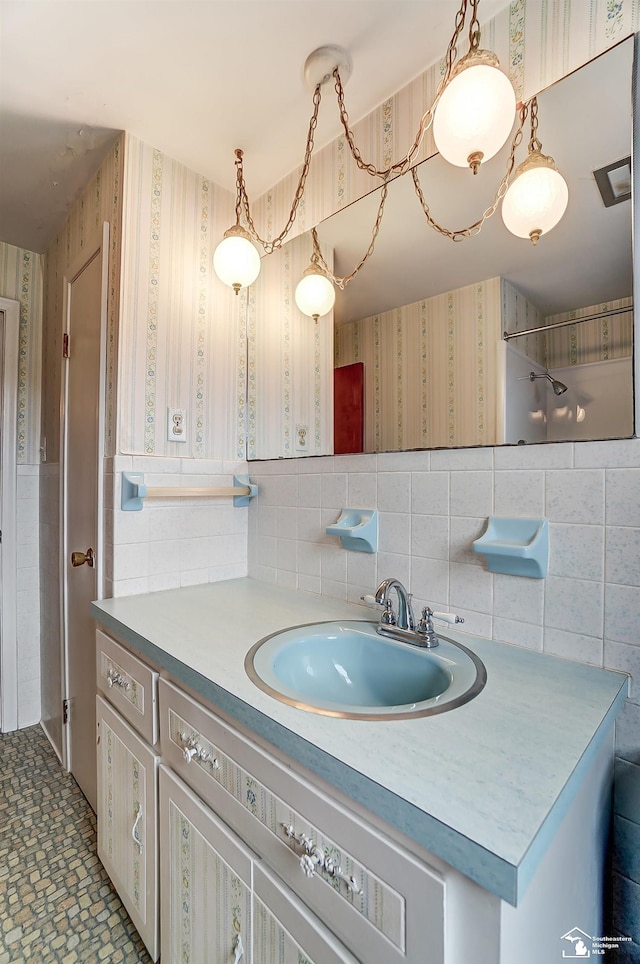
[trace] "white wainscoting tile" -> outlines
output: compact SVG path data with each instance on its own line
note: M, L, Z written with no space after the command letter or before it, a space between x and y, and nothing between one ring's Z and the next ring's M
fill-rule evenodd
M549 627L545 630L544 647L544 652L567 659L588 663L598 666L602 666L604 649L602 637L569 632Z
M598 525L588 525L551 523L549 530L549 575L588 579L601 582L604 577L604 555L605 527Z
M462 608L489 614L493 614L493 575L476 566L456 563L450 563L450 603L452 610L456 612Z
M411 512L411 474L406 472L380 472L378 476L377 504L380 511L397 512Z
M543 643L543 630L540 624L533 624L515 619L504 618L495 616L493 620L493 635L495 639L511 644L537 651L542 651Z
M544 607L544 580L500 574L494 574L493 591L494 614L511 619L542 626Z
M640 645L640 587L605 584L605 611L604 634L606 639L636 645Z
M610 640L605 637L604 644L604 667L617 670L630 674L631 678L630 682L629 697L634 703L640 703L640 646Z
M544 517L545 483L544 471L524 470L522 471L501 471L495 473L494 504L493 513L498 516L508 516L512 515L534 517Z
M450 516L475 517L484 515L488 516L493 513L494 477L491 472L477 471L451 472Z
M640 528L614 527L610 525L607 529L605 574L606 583L634 586L640 586Z
M635 526L640 526L640 468L636 469L614 469L606 471L605 476L606 506L606 521L608 525Z
M589 524L604 524L604 470L586 470L560 471L551 470L546 473L546 517L553 522Z
M603 627L603 590L602 583L576 579L556 577L548 577L546 581L544 622L545 626L585 635L602 635Z
M397 553L411 553L411 513L393 512L381 512L379 514L379 551Z
M414 514L411 518L411 552L413 557L424 557L434 559L448 559L450 543L449 530L449 516L422 515Z

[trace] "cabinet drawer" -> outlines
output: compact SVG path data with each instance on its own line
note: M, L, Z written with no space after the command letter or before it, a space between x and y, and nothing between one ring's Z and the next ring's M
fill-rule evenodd
M266 869L262 861L255 861L253 869L253 964L279 964L283 961L300 962L307 964L358 964L355 958L341 945L324 925L273 875Z
M370 964L441 964L444 956L444 883L438 874L370 825L278 761L163 678L159 681L160 735L163 759L232 827L323 920L331 921L332 932L360 959Z
M139 659L98 628L96 635L97 652L96 657L97 684L99 689L121 714L149 744L154 745L158 742L157 708L157 684L158 674Z

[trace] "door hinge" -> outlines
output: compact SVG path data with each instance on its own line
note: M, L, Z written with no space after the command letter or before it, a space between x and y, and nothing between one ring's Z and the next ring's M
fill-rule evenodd
M68 333L63 333L63 358L69 358L69 337Z
M66 698L63 702L63 725L69 723L70 717L70 701Z

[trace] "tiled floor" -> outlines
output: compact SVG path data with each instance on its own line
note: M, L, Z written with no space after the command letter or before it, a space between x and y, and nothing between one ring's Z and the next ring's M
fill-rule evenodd
M63 770L40 727L0 735L0 964L29 961L39 964L90 962L133 964L151 961L96 854L96 827L94 814L71 776Z

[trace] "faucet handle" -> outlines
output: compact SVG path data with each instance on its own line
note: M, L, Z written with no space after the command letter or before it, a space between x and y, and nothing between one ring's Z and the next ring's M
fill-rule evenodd
M379 605L383 604L377 600L374 595L370 594L364 594L360 596L361 601L367 605L372 607L376 607Z
M432 612L432 616L437 619L443 622L450 624L461 624L465 622L464 618L450 612Z
M423 607L420 620L417 627L418 632L425 633L434 631L433 622L434 612L428 607Z
M390 600L387 600L384 610L381 615L380 620L380 625L389 625L393 626L397 625L397 621L396 616L393 610Z

